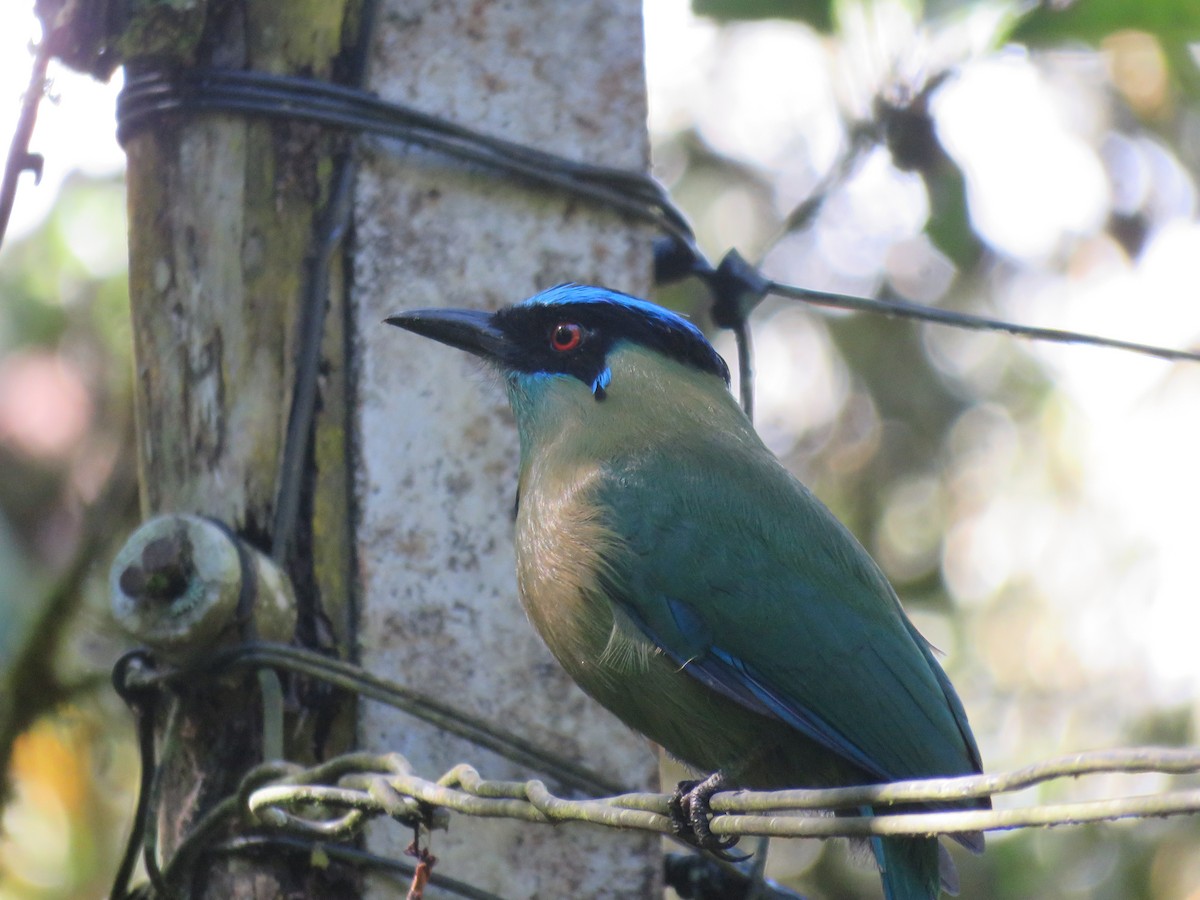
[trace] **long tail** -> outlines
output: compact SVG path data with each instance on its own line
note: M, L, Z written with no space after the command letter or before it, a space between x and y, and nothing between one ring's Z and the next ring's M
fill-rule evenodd
M938 900L943 882L940 866L941 854L937 838L926 838L890 837L872 839L871 844L879 867L886 900Z

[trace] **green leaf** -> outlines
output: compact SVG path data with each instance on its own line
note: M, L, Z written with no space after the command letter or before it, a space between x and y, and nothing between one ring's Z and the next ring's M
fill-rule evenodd
M692 7L695 14L723 21L758 20L776 18L802 22L823 33L832 33L833 27L832 0L693 0Z
M1139 30L1153 34L1166 44L1200 40L1200 3L1192 0L1077 0L1064 8L1043 2L1017 23L1012 39L1034 46L1041 46L1072 41L1079 41L1094 45L1112 33L1123 30Z

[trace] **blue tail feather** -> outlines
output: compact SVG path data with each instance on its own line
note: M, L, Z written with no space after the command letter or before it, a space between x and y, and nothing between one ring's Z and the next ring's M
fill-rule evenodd
M935 837L873 837L870 843L879 868L884 891L885 900L938 900L944 882L941 870L942 855L938 841ZM950 865L949 881L955 881L948 858L944 861ZM863 814L872 814L868 808Z

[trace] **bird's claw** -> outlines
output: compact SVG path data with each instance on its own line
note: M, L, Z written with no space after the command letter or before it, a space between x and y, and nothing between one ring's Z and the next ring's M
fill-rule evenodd
M709 801L713 794L729 788L725 778L721 773L717 773L701 781L692 780L679 782L668 803L669 812L673 833L686 842L727 862L741 862L750 858L751 854L736 853L730 852L740 839L736 836L720 837L713 834L710 828L711 811Z

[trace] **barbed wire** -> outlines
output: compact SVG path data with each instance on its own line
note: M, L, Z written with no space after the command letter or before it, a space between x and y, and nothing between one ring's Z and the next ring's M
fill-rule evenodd
M953 834L1200 813L1200 789L985 810L908 811L871 816L819 815L836 810L938 803L976 797L995 797L1056 780L1100 774L1154 773L1173 775L1200 773L1200 749L1137 748L1074 754L1003 773L947 779L932 779L837 789L722 792L712 797L711 831L722 836L808 837L813 838ZM601 798L575 799L556 796L540 780L502 781L484 779L472 765L459 764L434 781L417 776L401 754L351 754L251 790L247 797L247 808L259 822L285 831L328 840L354 838L369 819L386 815L409 825L436 810L477 817L514 819L541 825L571 821L672 835L668 793L630 793Z

